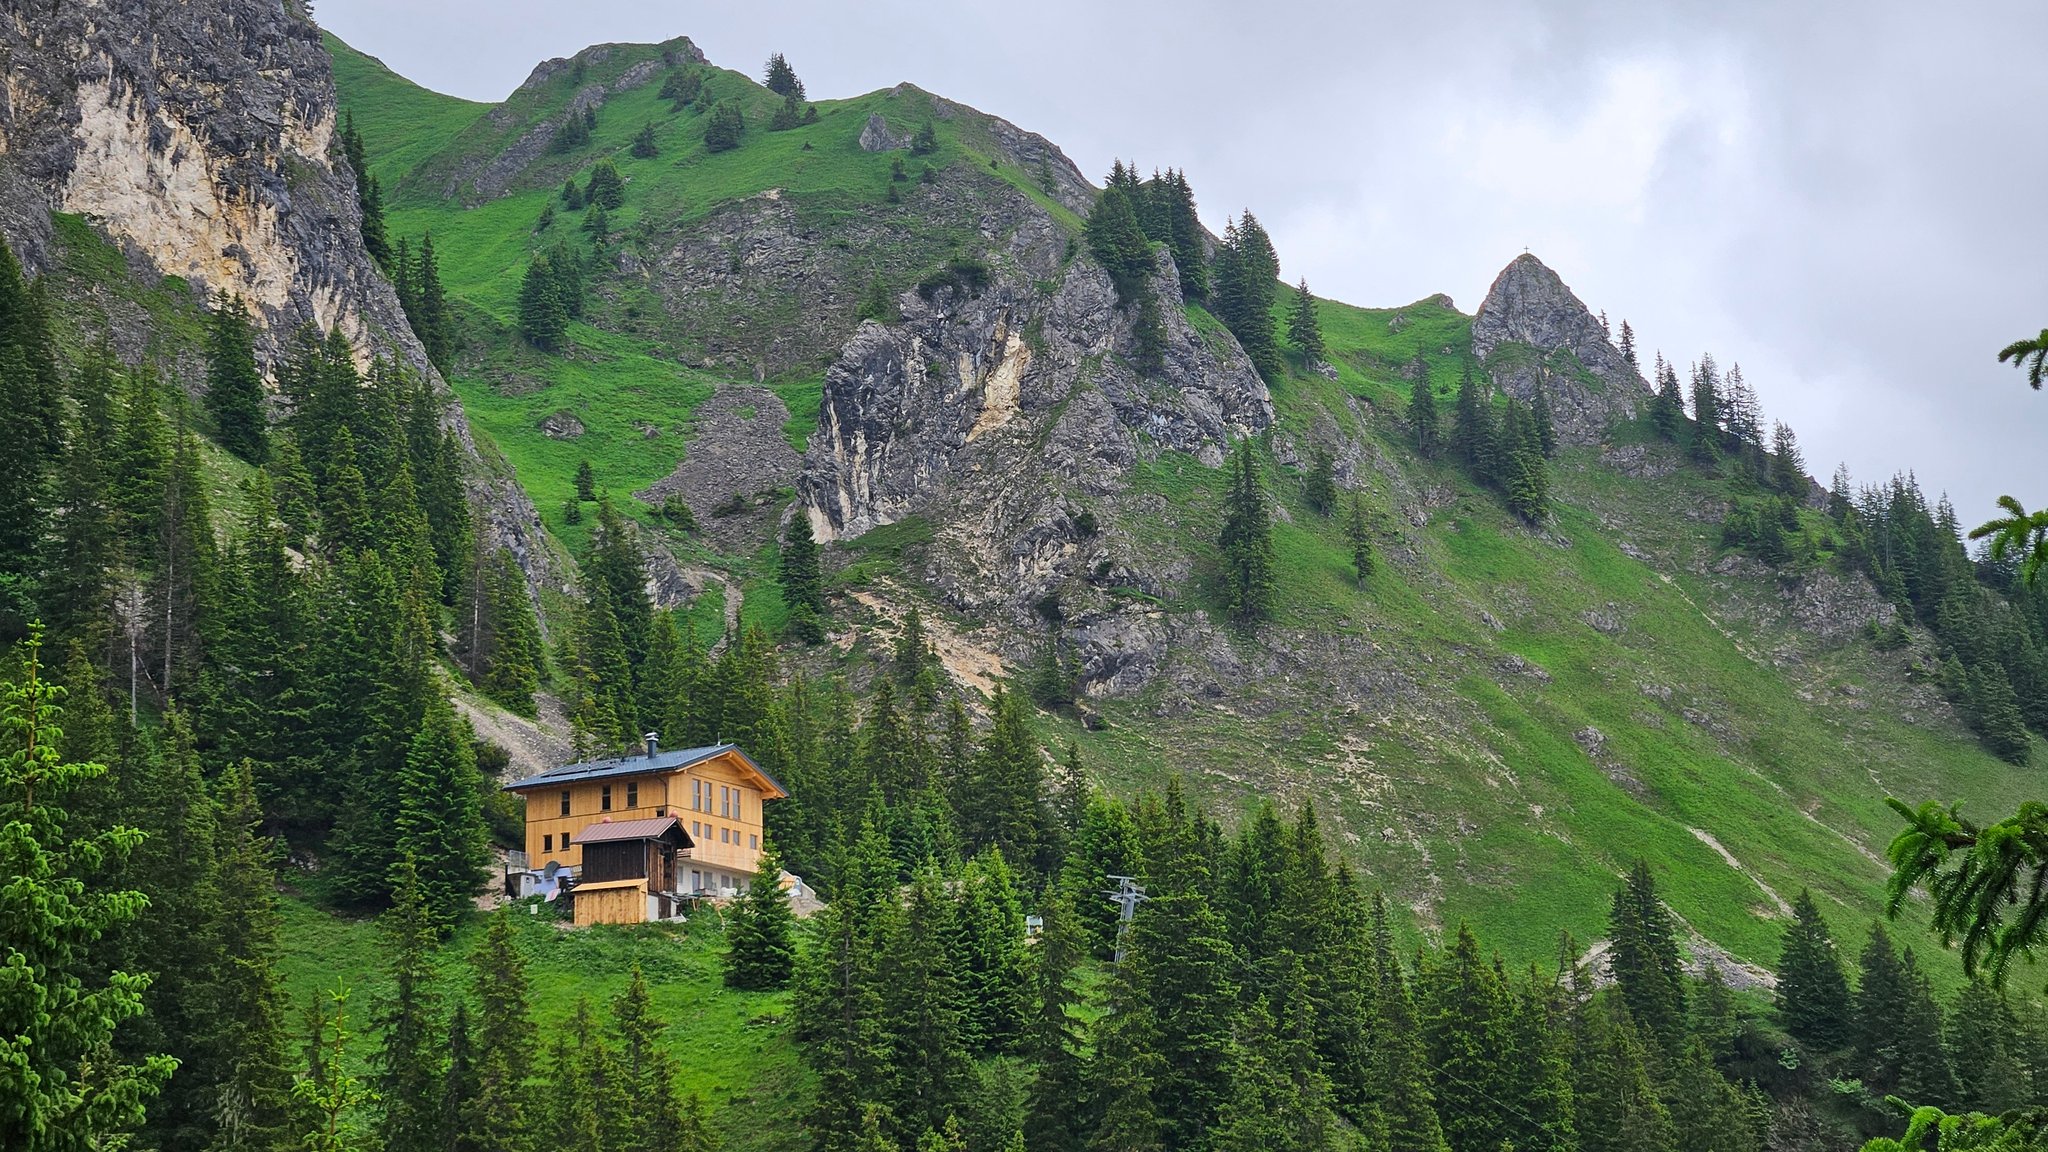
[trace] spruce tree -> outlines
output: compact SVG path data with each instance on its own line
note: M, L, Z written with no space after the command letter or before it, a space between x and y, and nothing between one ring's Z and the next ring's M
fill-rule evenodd
M1318 320L1315 299L1310 293L1304 277L1296 288L1288 323L1288 341L1302 357L1305 367L1313 371L1323 360L1326 352Z
M1372 910L1372 956L1377 1012L1373 1025L1378 1108L1386 1121L1390 1147L1398 1152L1448 1152L1429 1077L1429 1056L1423 1045L1415 1009L1394 943L1383 894L1375 893Z
M441 699L430 702L399 779L399 802L395 822L398 856L414 871L429 918L443 933L455 926L483 886L484 869L489 862L488 837L482 810L482 783L476 767L468 725Z
M0 795L10 819L0 831L0 873L9 877L10 899L0 903L0 943L11 978L9 994L0 998L0 1147L41 1152L93 1147L140 1125L146 1104L176 1065L168 1056L150 1055L131 1061L108 1057L121 1023L140 1014L149 977L121 971L91 977L94 941L140 912L141 896L131 891L94 891L87 883L96 862L120 859L136 845L137 833L121 825L82 835L68 831L66 812L56 805L106 771L102 764L65 762L60 756L63 689L41 677L39 628L31 629L21 652L21 677L0 688Z
M1318 445L1311 450L1308 471L1303 480L1303 497L1308 506L1319 515L1328 517L1334 508L1336 501L1333 454L1326 446Z
M1433 1090L1442 1121L1444 1135L1454 1152L1477 1152L1498 1147L1509 1134L1510 1115L1506 1101L1513 1095L1507 1016L1507 995L1493 966L1486 962L1471 931L1461 924L1451 948L1419 976L1423 1034L1434 1076Z
M1230 472L1223 521L1218 540L1225 571L1225 606L1232 623L1252 627L1269 615L1275 590L1274 559L1270 510L1249 440L1240 440L1234 447L1225 464Z
M1619 337L1619 350L1624 363L1640 377L1641 371L1636 350L1634 333L1629 321L1625 319L1622 322Z
M1706 356L1692 371L1692 394L1693 422L1691 448L1695 458L1703 463L1710 463L1719 458L1723 437L1722 425L1724 418L1720 396L1720 378L1711 356Z
M1150 280L1154 267L1151 246L1139 224L1130 193L1113 181L1099 197L1088 218L1085 235L1091 252L1108 272L1116 291L1119 305L1127 308L1137 304L1150 292Z
M782 548L778 560L778 578L781 583L784 601L790 610L789 627L791 636L805 643L816 643L824 638L823 622L826 610L819 552L808 514L800 508L794 512L784 532Z
M1369 579L1375 565L1372 533L1365 512L1362 494L1354 493L1350 502L1350 517L1346 527L1347 541L1351 550L1351 559L1355 578L1361 586Z
M1557 446L1553 414L1547 391L1540 380L1536 384L1530 407L1530 417L1540 455L1544 460L1556 456Z
M727 933L729 946L725 957L724 982L728 987L753 991L771 991L786 987L794 974L796 955L793 929L794 917L781 884L782 866L771 844L765 847L748 889L732 907Z
M262 465L269 454L263 382L255 361L253 331L241 298L219 293L207 321L207 409L222 447L250 464Z
M1476 381L1468 366L1462 377L1455 403L1451 444L1458 457L1473 477L1483 483L1490 483L1495 469L1497 431L1491 397Z
M1583 1000L1574 1018L1572 1084L1576 1126L1583 1152L1681 1152L1669 1112L1655 1090L1644 1045L1622 998L1602 993Z
M1849 1042L1852 1027L1850 990L1835 943L1809 891L1802 890L1793 905L1793 922L1786 927L1777 973L1777 1002L1780 1021L1788 1033L1810 1051L1822 1055L1840 1050Z
M282 1148L289 1118L291 1079L286 1053L286 993L279 967L281 925L274 884L275 852L272 842L260 833L263 814L257 802L252 764L245 759L226 770L215 784L216 831L213 837L219 861L218 948L227 965L206 1003L226 1075L217 1093L216 1110L222 1144L253 1149Z
M1001 853L991 848L969 860L960 878L954 930L949 949L957 978L966 995L965 1037L979 1054L1010 1053L1024 1043L1029 1011L1030 983L1028 953L1023 932L1024 908L1014 875Z
M707 151L715 153L731 150L739 146L745 129L744 115L738 102L729 100L716 103L706 121L704 136Z
M598 160L594 165L586 186L584 197L587 204L614 212L624 206L625 188L623 178L612 161L608 158Z
M1231 974L1236 962L1224 922L1204 894L1210 880L1196 825L1179 813L1178 790L1171 792L1162 832L1165 840L1147 859L1152 887L1129 930L1130 951L1126 960L1150 1016L1153 1049L1159 1061L1152 1091L1166 1148L1201 1148L1231 1096L1239 989Z
M440 1152L440 1087L445 1077L438 990L431 955L440 931L411 857L406 855L394 869L394 903L380 921L390 950L387 971L392 989L379 1007L375 1018L383 1038L375 1064L375 1081L381 1108L376 1132L385 1152Z
M1658 896L1647 862L1638 860L1613 898L1610 922L1609 969L1634 1020L1648 1038L1657 1043L1665 1056L1675 1059L1683 1048L1685 1025L1685 993L1674 922Z
M1082 1050L1081 993L1077 983L1086 941L1071 900L1060 895L1045 907L1042 931L1034 951L1031 972L1031 1016L1024 1054L1034 1073L1026 1104L1024 1133L1029 1147L1047 1152L1082 1152L1086 1122L1075 1102L1086 1098L1089 1082Z
M1433 459L1441 453L1443 446L1441 424L1433 387L1429 378L1426 364L1417 356L1417 378L1412 387L1410 400L1407 410L1407 421L1419 455L1426 459Z
M1686 1044L1663 1096L1678 1146L1688 1152L1755 1152L1754 1132L1746 1119L1745 1101L1742 1093L1721 1074L1702 1041L1695 1037Z
M1219 247L1213 271L1216 313L1235 337L1260 376L1270 382L1278 380L1284 368L1274 331L1272 308L1276 297L1278 261L1267 233L1248 210L1237 220L1228 222L1223 244Z
M465 1089L455 1102L456 1124L452 1152L529 1152L529 1092L526 1084L536 1033L529 1014L526 963L516 947L509 910L501 906L491 917L484 938L472 958L473 998L477 1008L468 1036L473 1053L457 1086ZM451 1079L459 1065L451 1060Z
M631 155L639 159L649 159L658 155L659 149L654 133L652 122L645 124L635 136L630 147Z
M764 68L764 87L779 96L803 98L805 94L804 85L782 53L778 52L771 55Z

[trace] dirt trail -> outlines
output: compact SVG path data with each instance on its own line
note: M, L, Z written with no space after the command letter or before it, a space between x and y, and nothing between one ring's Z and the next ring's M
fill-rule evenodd
M927 615L922 617L923 626L943 667L958 683L991 697L1007 672L999 655L966 639L943 620ZM887 620L891 640L899 634L904 610L875 592L860 590L853 593L855 600Z

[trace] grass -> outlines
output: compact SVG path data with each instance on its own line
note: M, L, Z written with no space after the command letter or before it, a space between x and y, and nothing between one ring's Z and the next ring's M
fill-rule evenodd
M656 1015L669 1023L669 1049L679 1066L679 1085L705 1099L724 1146L739 1152L782 1152L802 1145L796 1123L811 1089L787 1030L788 993L745 993L725 989L720 978L724 935L716 912L702 912L681 924L569 930L546 917L529 916L514 906L515 943L526 964L532 1015L542 1038L566 1024L580 1001L588 1000L602 1020L638 965L648 982ZM367 1020L390 986L384 974L384 945L373 922L337 916L295 896L285 898L282 973L288 995L299 1010L339 986L348 988L359 1046L356 1057L367 1062L375 1041ZM484 921L474 917L440 951L435 961L445 980L467 980L466 960L483 937Z
M1401 428L1418 355L1444 408L1471 363L1469 318L1436 296L1391 310L1317 302L1334 378L1295 370L1271 386L1278 424L1260 449L1284 520L1274 531L1279 593L1266 643L1221 636L1247 671L1209 696L1170 687L1215 676L1215 664L1172 646L1145 692L1095 702L1105 727L1042 718L1049 742L1076 741L1105 784L1124 793L1182 773L1192 793L1231 817L1262 801L1316 804L1347 859L1409 911L1408 932L1434 938L1467 919L1515 962L1551 958L1559 931L1597 938L1615 879L1638 856L1653 863L1673 907L1705 935L1750 961L1774 960L1779 926L1767 887L1786 899L1810 886L1850 949L1879 905L1884 869L1874 861L1896 826L1882 796L1968 796L1975 811L2009 809L2028 778L1980 752L1939 708L1921 708L1897 663L1856 640L1800 639L1773 616L1781 594L1771 581L1715 574L1717 519L1691 513L1734 494L1733 482L1686 469L1653 484L1618 477L1582 448L1557 462L1555 521L1533 533L1447 463L1415 460ZM904 205L887 205L892 155L863 153L855 140L871 114L906 132L937 114L929 96L909 87L818 104L819 123L778 134L764 130L776 100L739 73L704 70L716 95L743 103L750 125L741 148L713 155L702 146L702 116L659 99L660 73L607 96L593 142L569 155L542 153L497 196L460 192L463 175L565 107L578 86L567 74L513 95L491 121L475 105L427 93L336 45L337 75L391 195L393 236L432 232L470 344L452 381L478 432L511 464L557 538L580 551L589 527L561 522L580 459L617 498L666 474L681 460L694 408L721 385L762 382L791 409L784 433L800 450L815 427L824 383L810 362L763 374L708 353L716 336L820 326L789 294L714 306L679 324L648 277L605 272L563 355L527 350L510 332L521 273L539 249L579 235L556 190L609 156L627 179L627 203L611 220L643 269L741 203L780 205L854 296L870 274L902 287L952 256L984 248L966 206L1021 191L1070 228L1080 222L1047 200L1033 174L998 163L986 123L971 114L938 118L940 189L900 184ZM1186 558L1186 574L1145 605L1192 629L1219 605L1211 544L1223 477L1191 456L1161 451L1142 458L1102 511L1135 554ZM1360 447L1357 483L1373 513L1379 565L1360 583L1339 517L1323 519L1302 505L1299 474L1276 460L1334 432ZM839 587L914 582L938 525L918 516L837 546ZM741 624L779 631L787 615L773 578L774 551L718 557L691 543L690 561L720 568L742 592ZM612 84L665 46L618 46L580 82ZM724 593L712 590L689 608L690 627L707 643L723 631ZM567 411L584 426L574 440L543 436L540 420ZM1184 313L1205 341L1228 340L1212 316L1196 305ZM632 158L628 141L651 123L659 155ZM1841 684L1858 686L1865 708L1838 705ZM1343 706L1324 688L1339 677L1355 689ZM533 228L552 202L553 227Z

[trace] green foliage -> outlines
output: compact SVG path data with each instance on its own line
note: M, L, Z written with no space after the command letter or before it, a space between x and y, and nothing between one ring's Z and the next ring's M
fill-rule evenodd
M807 513L799 507L785 530L778 562L778 577L784 601L791 609L792 630L796 638L808 644L822 639L822 622L826 609L823 591L823 578L818 548Z
M1303 498L1313 512L1328 517L1334 509L1336 501L1336 490L1334 472L1334 453L1325 445L1318 444L1311 449L1308 469L1303 481Z
M793 936L794 917L781 884L782 867L779 856L769 847L762 852L759 865L744 895L732 906L723 979L728 987L752 991L770 991L787 987L794 973L797 953Z
M1272 312L1277 291L1278 259L1267 233L1248 210L1237 219L1228 222L1222 244L1218 247L1212 270L1214 285L1213 310L1234 336L1253 365L1269 383L1279 380L1284 368L1275 334Z
M1270 507L1259 477L1258 465L1248 440L1235 445L1226 463L1230 476L1223 523L1217 540L1225 570L1226 610L1232 622L1252 627L1270 613L1275 588L1274 561Z
M763 84L772 93L786 98L793 97L800 100L805 96L804 85L782 53L778 52L771 55L764 68Z
M623 207L625 203L625 189L624 180L612 160L606 158L599 160L594 164L584 192L585 204L615 211Z
M1325 357L1326 351L1321 333L1315 299L1310 293L1304 277L1296 288L1288 321L1288 341L1301 356L1305 367L1313 370Z
M136 917L143 904L139 892L94 890L87 883L98 869L132 851L140 838L134 830L117 825L81 835L67 830L67 813L57 805L106 771L102 764L66 762L59 754L63 689L41 677L38 629L23 647L20 679L8 682L0 699L0 722L5 758L0 765L0 863L9 880L10 898L0 905L0 948L4 948L5 995L0 997L0 1139L4 1146L38 1152L91 1148L138 1126L149 1099L177 1064L167 1055L108 1060L109 1048L121 1023L140 1015L148 977L119 971L87 978L90 945L104 932Z
M636 134L630 147L632 156L636 159L651 159L659 154L659 148L656 140L652 123L648 123Z
M1139 226L1129 192L1118 175L1114 174L1089 216L1086 233L1091 253L1103 264L1116 289L1119 305L1132 307L1147 293L1154 266L1150 244Z
M737 101L722 101L713 107L706 121L704 140L706 149L713 153L729 151L738 147L745 130L745 122L742 107Z
M1776 972L1778 1015L1787 1032L1811 1052L1823 1054L1845 1048L1851 1037L1851 1000L1847 979L1833 938L1810 893L1803 890L1793 904L1794 920L1785 930L1784 945Z
M595 475L588 459L578 460L574 480L577 499L581 501L595 501L597 497L595 486Z
M910 147L911 153L918 156L931 155L937 151L938 143L935 125L927 119L913 135Z
M770 121L769 130L776 132L786 131L803 125L808 122L815 122L816 116L815 107L810 108L807 115L800 93L792 92L786 96L783 102L775 111Z
M243 300L223 293L216 298L208 323L207 409L221 446L250 464L261 465L268 457L268 440L264 385L254 357L254 333Z
M857 320L874 320L886 325L899 322L901 318L897 295L891 291L885 281L877 279L870 283L862 298L856 314Z
M1363 497L1354 493L1350 502L1350 515L1346 527L1346 536L1351 549L1351 561L1356 580L1363 585L1371 575L1375 565L1372 533L1365 513Z
M482 779L478 776L468 727L447 704L436 701L429 705L407 757L399 782L399 801L395 821L401 866L413 871L428 918L444 932L471 907L481 888L489 854L481 800Z

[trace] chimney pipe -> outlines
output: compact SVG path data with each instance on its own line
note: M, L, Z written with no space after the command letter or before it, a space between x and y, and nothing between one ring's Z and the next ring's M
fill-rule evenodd
M643 736L646 755L650 760L658 754L658 734L654 732L648 732Z

